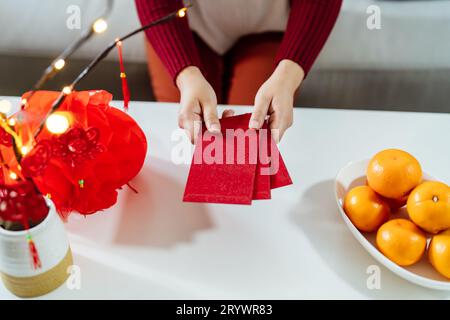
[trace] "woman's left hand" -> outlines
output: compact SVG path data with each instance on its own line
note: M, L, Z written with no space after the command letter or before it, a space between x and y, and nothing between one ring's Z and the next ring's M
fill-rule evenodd
M293 124L293 110L294 96L304 77L304 71L298 64L290 60L286 59L280 62L268 80L265 81L256 94L254 110L249 123L249 128L254 129L260 129L267 115L269 115L269 125L274 139L278 143L287 129Z

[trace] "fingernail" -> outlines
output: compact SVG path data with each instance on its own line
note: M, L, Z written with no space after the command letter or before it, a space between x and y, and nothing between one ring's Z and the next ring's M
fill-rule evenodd
M259 127L259 122L257 120L253 119L251 119L249 123L249 128L252 129L258 129Z
M214 123L210 125L209 130L212 133L219 133L220 131L220 126L218 124Z

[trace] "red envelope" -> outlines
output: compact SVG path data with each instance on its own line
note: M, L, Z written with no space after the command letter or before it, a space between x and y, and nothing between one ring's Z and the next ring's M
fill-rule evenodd
M278 169L275 174L271 175L270 178L271 189L283 187L289 185L293 183L287 169L283 159L274 140L271 137L270 141L271 149L271 161L278 161Z
M257 152L253 149L257 148L257 143L253 143L253 148L251 148L252 143L248 143L250 139L245 139L246 143L239 142L236 136L226 132L227 129L238 130L243 134L247 133L250 114L221 119L222 135L216 135L209 134L203 125L202 136L197 142L186 186L183 200L190 202L224 203L233 204L251 204L253 194L257 161ZM257 135L254 131L254 137L257 141Z
M263 125L261 130L258 131L258 137L259 141L258 148L258 163L256 169L255 183L253 195L253 199L256 200L271 199L271 188L270 175L267 175L270 164L270 159L269 142L271 138L270 136L270 132L268 129L268 125L266 120Z
M183 201L192 202L222 203L233 204L251 204L252 200L271 199L271 189L293 184L282 158L268 128L266 121L261 130L256 131L247 128L251 114L245 114L237 116L221 119L221 135L211 135L203 125L202 134L197 141L184 195ZM268 171L273 167L274 172Z

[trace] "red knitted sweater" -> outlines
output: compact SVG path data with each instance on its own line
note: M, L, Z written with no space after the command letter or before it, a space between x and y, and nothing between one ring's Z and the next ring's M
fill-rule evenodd
M307 74L325 43L334 25L341 7L342 0L291 0L291 7L287 27L281 44L276 57L275 64L284 59L289 59L299 64ZM149 29L146 32L148 39L174 79L182 69L191 65L196 66L202 69L201 63L187 19L174 19L168 22ZM135 0L139 17L142 24L146 24L183 7L183 0Z

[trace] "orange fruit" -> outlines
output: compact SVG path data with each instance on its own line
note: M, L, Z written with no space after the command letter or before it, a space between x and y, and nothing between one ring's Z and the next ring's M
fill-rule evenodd
M404 151L395 149L387 149L376 154L370 161L367 170L367 175L368 185L375 191L381 195L388 198L397 199L401 198L406 195L416 186L422 181L422 171L419 162L410 154Z
M366 232L370 232L374 231L383 223L388 219L390 213L390 209L386 202L368 186L359 186L350 190L346 195L344 201L344 210L351 221L360 230Z
M430 262L437 271L444 276L450 279L450 228L444 231L433 237L430 243L428 254Z
M435 233L450 228L450 187L444 183L435 181L427 181L416 187L411 193L408 198L407 205L407 209L410 219L417 225L426 231L431 233Z
M384 255L392 261L401 266L409 266L419 261L425 252L427 241L425 234L411 221L404 219L393 219L382 225L377 232L376 241L377 246Z

